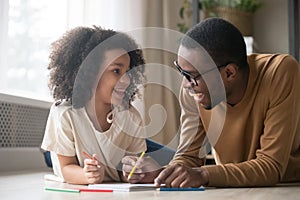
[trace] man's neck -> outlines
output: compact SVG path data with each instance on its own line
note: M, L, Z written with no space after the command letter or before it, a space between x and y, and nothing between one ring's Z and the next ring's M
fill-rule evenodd
M249 68L247 68L240 71L240 74L236 82L232 91L232 93L231 97L227 99L227 103L232 106L233 106L239 103L243 98L246 92L248 83L249 75Z

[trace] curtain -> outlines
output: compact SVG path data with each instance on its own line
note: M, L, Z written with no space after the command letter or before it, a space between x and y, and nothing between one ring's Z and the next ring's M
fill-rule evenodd
M173 62L177 57L176 53L177 49L172 52L168 52L166 46L170 45L168 39L172 33L167 30L167 35L156 34L155 38L166 48L158 49L145 49L146 62L149 63L150 67L147 71L148 78L153 77L161 79L157 81L162 84L147 84L145 90L145 104L146 124L148 124L155 120L154 125L148 128L149 135L156 141L174 148L178 145L178 136L180 109L177 98L179 90L178 80L180 83L180 77L172 75L171 70L161 70L169 67L173 67ZM159 0L150 0L152 1L143 0L142 3L143 16L142 25L146 27L157 27L177 30L176 24L179 20L179 11L182 1L166 0L163 1ZM147 39L154 36L145 34L145 38ZM165 87L167 85L173 85L172 89ZM162 129L158 131L158 127ZM150 109L156 107L157 109Z
M183 0L109 0L85 0L81 6L77 5L82 8L82 15L83 23L87 25L97 24L105 28L109 28L126 32L134 37L140 45L143 50L146 60L146 73L148 80L154 78L160 84L150 83L145 84L144 93L144 104L138 103L139 108L142 112L145 118L146 128L149 136L156 141L175 148L179 142L177 136L179 125L180 110L177 98L179 89L178 82L180 82L180 77L176 76L168 70L163 70L173 68L173 62L176 58L176 50L172 52L167 52L163 46L171 42L167 40L169 31L161 31L158 29L166 28L172 30L177 30L176 26L179 21L179 10ZM81 14L72 9L70 5L69 14L70 25L74 22L79 22L75 15L80 16ZM159 39L160 47L149 48L150 44L158 41ZM146 30L142 30L153 27L159 30L153 32ZM73 8L76 7L74 1L70 1L70 4L73 4ZM174 85L169 89L163 85ZM165 35L159 35L165 32Z

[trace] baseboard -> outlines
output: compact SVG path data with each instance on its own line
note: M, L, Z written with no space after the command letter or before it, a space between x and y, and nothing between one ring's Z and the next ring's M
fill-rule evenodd
M31 148L0 148L0 161L1 159L0 170L1 172L6 171L12 171L29 170L40 169L45 168L45 169L49 168L46 165L44 158L43 152L37 147L33 147Z

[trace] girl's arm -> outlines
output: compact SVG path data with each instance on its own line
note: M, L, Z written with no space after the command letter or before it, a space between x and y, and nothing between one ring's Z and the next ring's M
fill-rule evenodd
M76 156L72 156L72 157L67 156L57 155L60 165L63 177L67 183L76 184L86 184L101 183L104 179L104 165L98 161L97 162L96 155L92 155L94 159L85 159L84 162L84 167L79 166L79 164Z

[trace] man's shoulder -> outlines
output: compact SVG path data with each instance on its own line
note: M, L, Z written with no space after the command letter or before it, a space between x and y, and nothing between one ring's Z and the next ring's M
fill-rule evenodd
M250 54L252 55L248 55L248 62L251 68L255 68L259 71L263 71L268 72L266 71L272 72L272 73L281 69L281 70L285 70L289 69L290 73L291 72L295 70L298 71L299 65L299 64L294 57L288 54Z
M255 53L251 54L247 56L249 61L255 62L262 61L276 60L291 59L295 60L291 55L287 54L270 54Z

